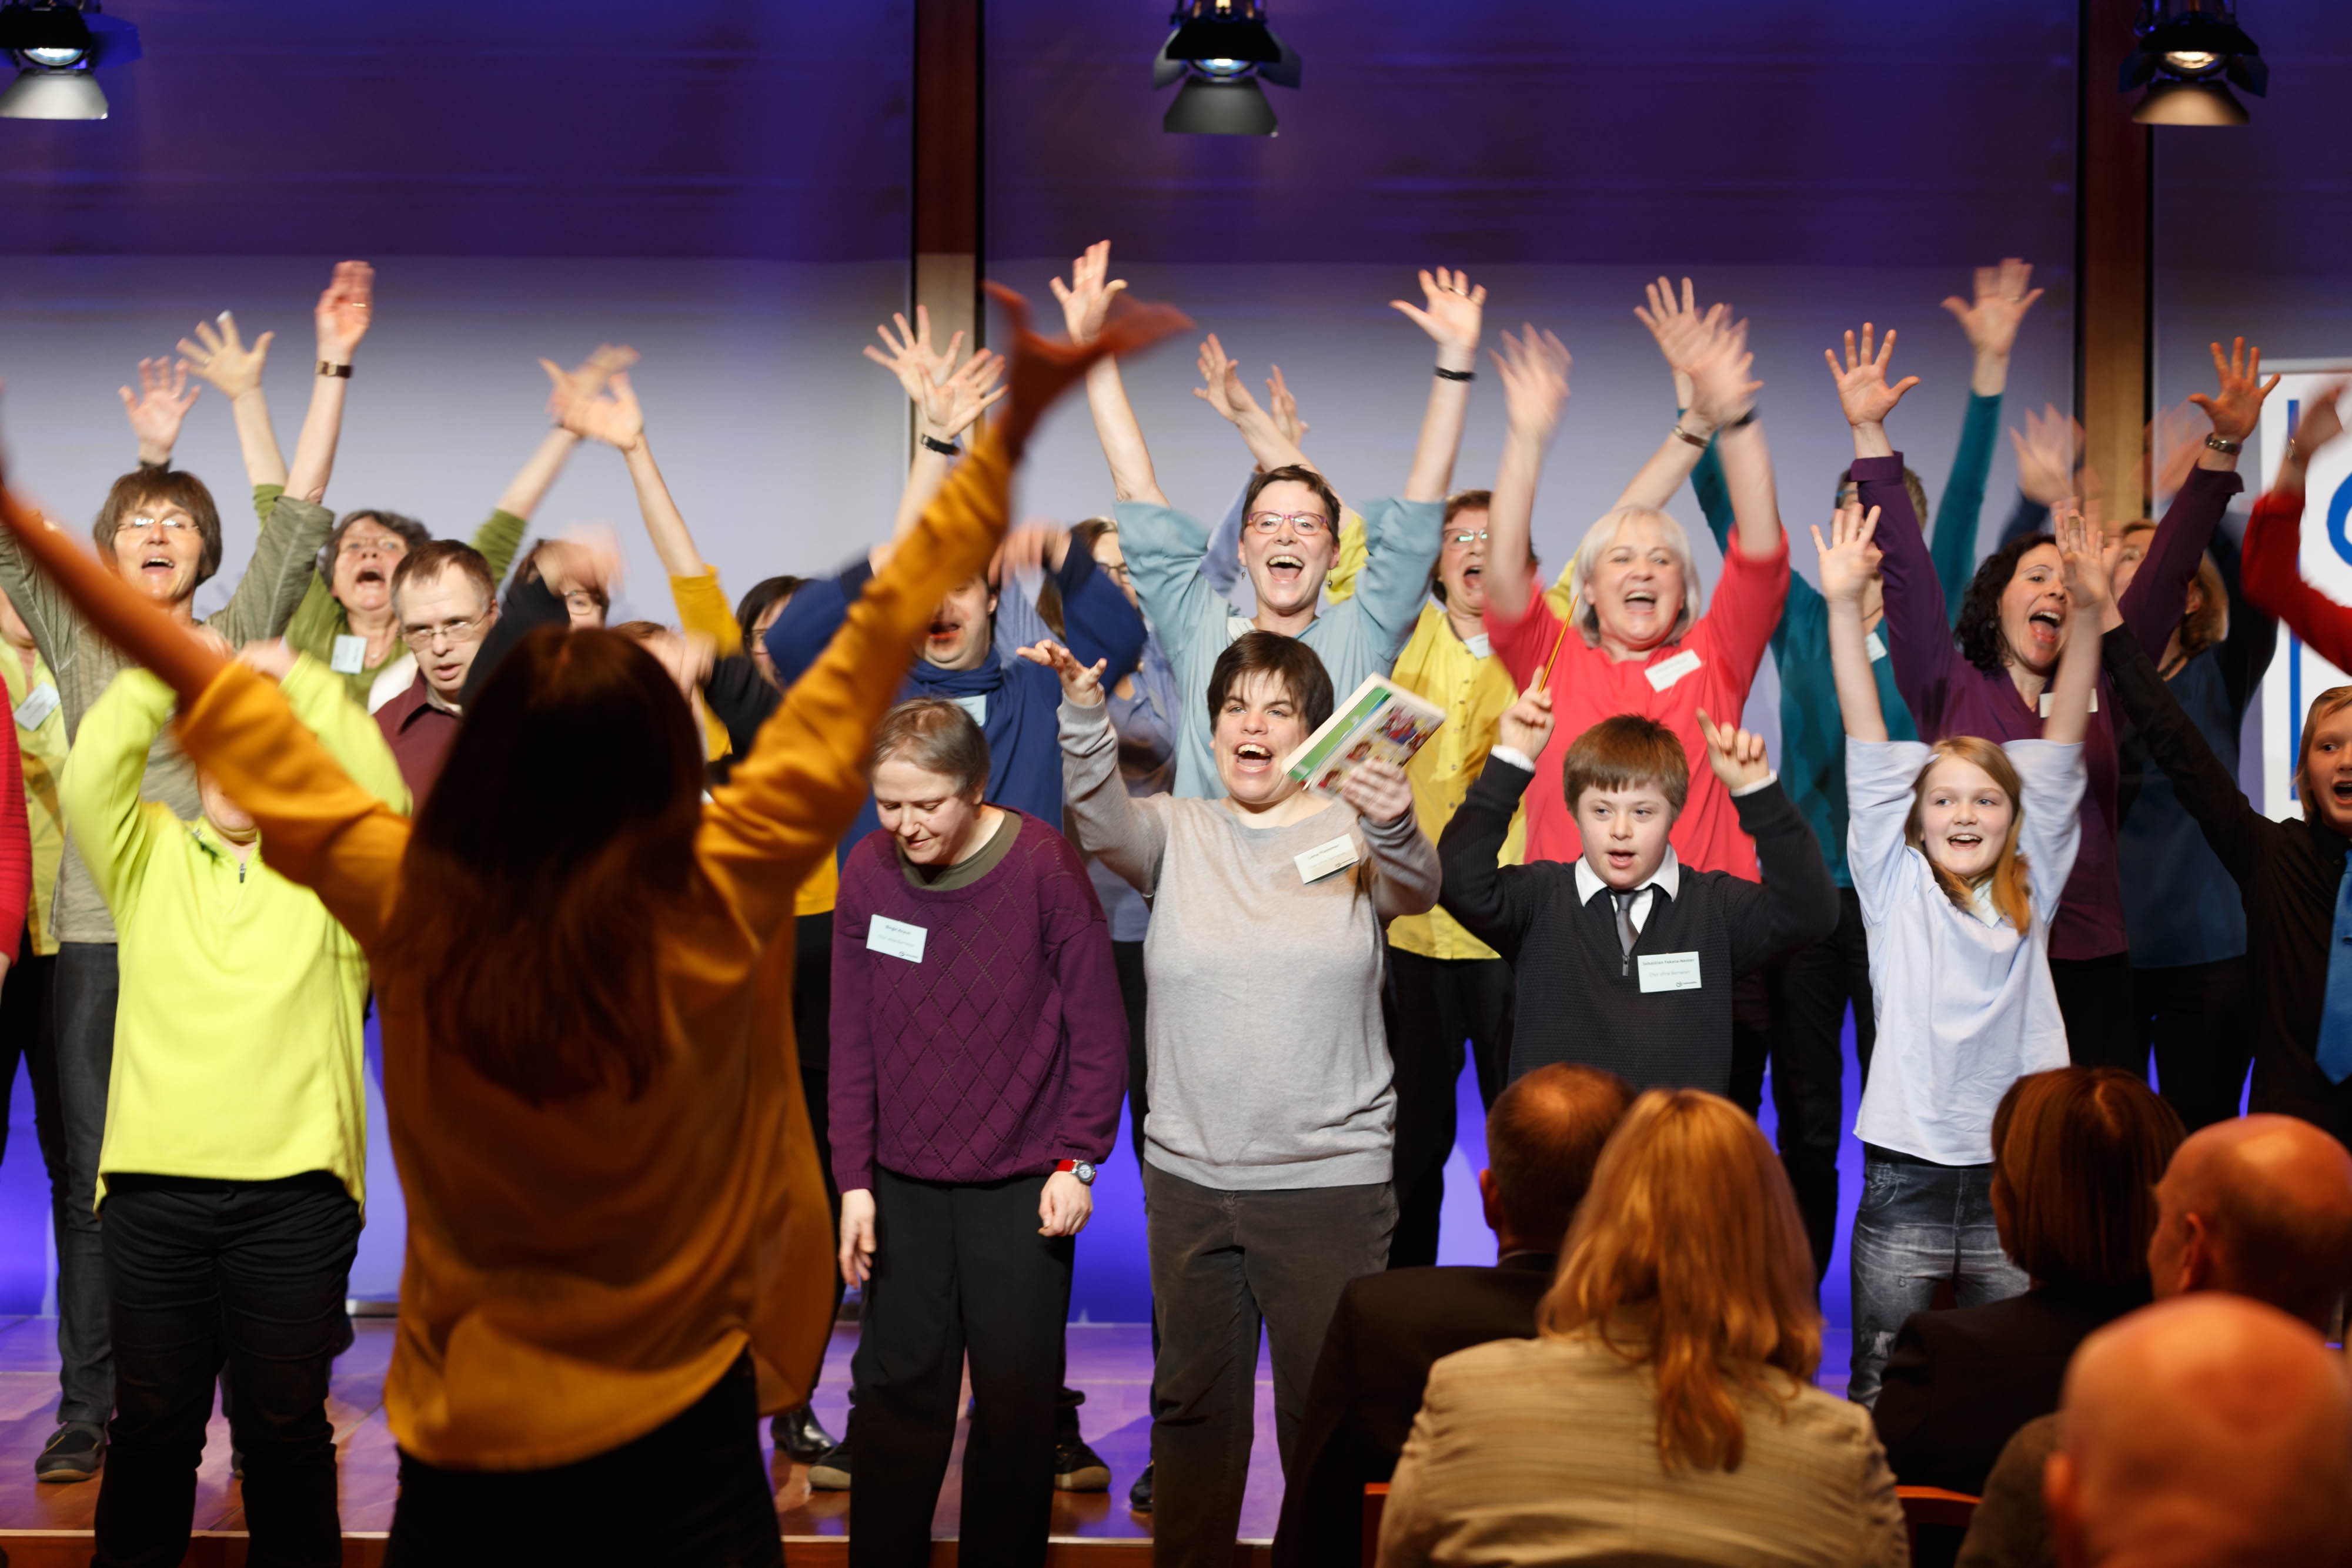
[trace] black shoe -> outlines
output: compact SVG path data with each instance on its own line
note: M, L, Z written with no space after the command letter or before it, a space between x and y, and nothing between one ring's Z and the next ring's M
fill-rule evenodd
M102 1464L106 1443L102 1429L80 1422L61 1425L45 1447L36 1462L36 1477L41 1482L69 1483L85 1481L97 1475Z
M848 1443L845 1440L831 1447L810 1465L809 1480L812 1490L834 1491L851 1490L851 1454Z
M1130 1510L1135 1512L1147 1515L1152 1513L1154 1473L1152 1465L1148 1463L1130 1487L1129 1495Z
M241 1482L245 1478L245 1459L242 1451L233 1447L231 1454L232 1465L232 1478Z
M811 1406L805 1405L772 1417L771 1429L776 1449L795 1463L814 1464L838 1445L838 1440L823 1427Z
M1108 1490L1112 1475L1106 1463L1082 1438L1072 1433L1057 1439L1054 1452L1054 1486L1056 1490L1071 1492L1098 1492Z

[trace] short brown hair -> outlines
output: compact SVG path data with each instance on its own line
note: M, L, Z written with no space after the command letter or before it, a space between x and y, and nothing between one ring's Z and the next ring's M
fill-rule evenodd
M207 487L195 476L179 470L142 468L120 476L110 487L93 525L92 538L100 559L111 568L115 560L114 541L121 523L139 508L160 504L173 506L189 514L203 543L195 582L205 582L218 571L223 556L223 536L216 507Z
M1213 731L1229 694L1250 675L1264 674L1273 675L1302 710L1310 733L1328 719L1335 705L1334 690L1328 672L1315 650L1297 639L1255 628L1228 645L1214 662L1207 689L1207 711Z
M2006 1092L1993 1117L1993 1203L2005 1250L2021 1270L2043 1284L2116 1291L2147 1282L2147 1249L2159 1218L2154 1187L2186 1134L2179 1115L2139 1078L2120 1069L2069 1067L2021 1077Z
M954 779L959 795L986 789L992 757L984 733L963 706L943 698L917 698L898 704L887 711L875 731L867 763L868 775L884 760L901 756L919 768Z
M1512 1082L1496 1100L1486 1122L1489 1166L1498 1204L1514 1237L1545 1239L1556 1250L1586 1193L1601 1149L1632 1102L1632 1088L1616 1075L1587 1066L1553 1062L1535 1069Z
M486 607L495 601L497 590L496 579L486 558L471 545L457 540L428 539L404 554L394 569L391 579L392 603L397 619L399 596L404 587L413 581L430 580L452 570L468 580L479 591Z
M1565 800L1573 814L1582 793L1591 789L1622 789L1647 783L1658 786L1677 815L1686 803L1690 773L1687 755L1679 738L1667 727L1638 715L1618 714L1598 722L1577 737L1564 757L1562 773Z
M1328 527L1335 538L1343 524L1343 507L1321 474L1311 468L1297 465L1286 465L1255 474L1245 490L1243 505L1244 527L1247 527L1247 517L1263 490L1274 483L1289 482L1303 485L1314 492L1325 509Z
M1446 499L1444 516L1444 522L1450 525L1461 512L1466 510L1491 510L1492 491L1484 489L1471 489L1456 492Z

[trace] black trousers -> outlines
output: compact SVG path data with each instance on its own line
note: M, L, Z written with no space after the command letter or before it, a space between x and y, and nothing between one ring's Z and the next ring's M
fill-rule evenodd
M1727 1096L1754 1117L1760 1108L1763 1078L1772 1053L1770 996L1763 970L1757 970L1735 977L1732 989L1732 1060Z
M816 1155L821 1170L835 1232L838 1233L841 1200L830 1163L829 1122L829 1025L831 960L834 918L831 911L796 916L792 1011L800 1073ZM833 1306L837 1317L845 1286L836 1269L833 1279ZM813 1396L823 1371L822 1357L808 1385Z
M1832 935L1775 961L1765 972L1771 1013L1770 1051L1780 1154L1795 1195L1812 1252L1817 1281L1824 1276L1835 1241L1839 1209L1837 1160L1843 1132L1842 1030L1850 1007L1853 1017L1857 1054L1865 1079L1874 1040L1874 1014L1865 933L1856 892L1841 888L1841 921Z
M1467 1053L1475 1066L1482 1101L1489 1107L1507 1082L1516 999L1512 969L1504 959L1434 959L1391 946L1387 954L1386 1012L1395 1084L1394 1179L1398 1218L1388 1264L1391 1269L1431 1265L1437 1261L1444 1168L1457 1133L1456 1084Z
M876 1167L877 1251L866 1285L853 1375L858 1392L847 1431L858 1478L851 1494L849 1548L852 1563L922 1566L929 1562L931 1521L953 1444L964 1364L969 1356L973 1399L963 1466L959 1552L961 1560L994 1565L1044 1564L1047 1549L1053 1493L1055 1434L1076 1239L1038 1235L1043 1175L984 1184L943 1184L918 1180Z
M51 1221L61 1256L68 1222L64 1212L68 1190L64 1122L59 1092L52 989L57 956L32 955L29 933L26 935L0 990L0 1157L5 1157L16 1066L22 1059L33 1096L38 1155L45 1166L51 1207Z
M255 1184L138 1175L111 1176L103 1211L104 1255L118 1400L96 1510L96 1568L174 1568L189 1552L196 1473L213 1406L213 1384L225 1366L236 1398L228 1412L235 1444L245 1458L243 1497L256 1568L340 1568L341 1555L333 1430L325 1408L333 1359L346 1343L345 1291L361 1226L360 1207L337 1179L324 1172Z
M1140 1171L1144 1157L1144 1126L1148 1113L1148 1080L1144 1031L1148 996L1141 942L1113 941L1114 966L1120 987L1128 1022L1129 1061L1128 1093L1130 1119L1130 1148ZM1161 1340L1155 1300L1151 1311L1151 1346L1156 1362Z
M2133 1009L2132 988L2133 975L2127 954L2119 953L2094 958L2065 960L2052 957L2049 966L2066 1031L2071 1063L2082 1067L2110 1066L2145 1075L2148 1049Z
M59 1422L102 1427L115 1407L114 1370L110 1345L107 1269L94 1198L105 1127L119 987L117 948L113 943L66 942L59 948L52 982L53 1024L67 1187L58 1227L60 1382Z
M2132 1015L2143 1045L2137 1071L2144 1071L2147 1051L2154 1053L2160 1092L2190 1131L2237 1116L2252 1054L2250 980L2243 956L2203 964L2158 968L2134 967L2131 972Z
M646 1435L602 1455L555 1469L521 1471L471 1471L436 1468L404 1452L399 1461L400 1494L387 1547L386 1568L781 1568L783 1558L772 1485L760 1448L755 1373L748 1352L696 1404Z

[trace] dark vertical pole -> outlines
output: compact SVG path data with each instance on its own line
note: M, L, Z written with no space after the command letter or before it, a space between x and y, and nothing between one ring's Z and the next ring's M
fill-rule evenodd
M2151 414L2153 275L2152 130L2130 120L2133 99L2116 89L2124 58L2137 46L2132 29L2137 0L2081 0L2078 85L2075 405L2086 434L2085 458L2105 486L2107 517L2138 517L2146 507L2143 434Z
M912 302L927 308L936 345L943 348L954 331L965 331L967 350L979 345L985 324L980 294L982 224L982 0L915 0L912 207L910 231Z

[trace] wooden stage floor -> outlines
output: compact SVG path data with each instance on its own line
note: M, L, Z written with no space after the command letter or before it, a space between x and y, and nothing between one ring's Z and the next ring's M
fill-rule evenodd
M1087 1396L1081 1416L1085 1436L1114 1472L1108 1494L1056 1494L1050 1561L1055 1564L1147 1563L1150 1521L1127 1509L1126 1490L1149 1457L1150 1333L1144 1325L1072 1325L1067 1329L1068 1381ZM0 1320L0 1544L7 1568L86 1568L99 1484L40 1485L31 1469L52 1429L58 1396L55 1319ZM340 1452L346 1568L376 1568L396 1496L396 1450L382 1410L382 1385L393 1339L390 1319L360 1319L354 1346L337 1363L329 1400ZM845 1563L848 1494L810 1491L804 1469L770 1455L788 1563L815 1566ZM198 1479L192 1568L243 1568L246 1546L239 1486L230 1475L226 1422L215 1414ZM1235 1563L1263 1564L1280 1506L1281 1480L1274 1440L1269 1366L1261 1358L1256 1438ZM821 1416L836 1436L845 1430L849 1356L856 1340L854 1324L836 1327L815 1401ZM961 1429L934 1523L934 1565L952 1563L963 1434Z

